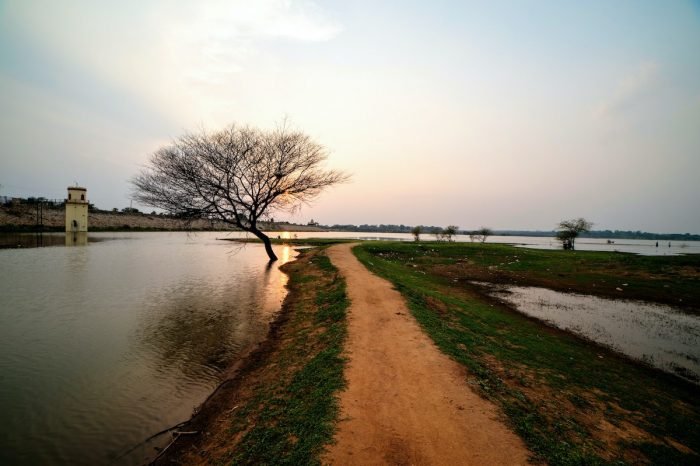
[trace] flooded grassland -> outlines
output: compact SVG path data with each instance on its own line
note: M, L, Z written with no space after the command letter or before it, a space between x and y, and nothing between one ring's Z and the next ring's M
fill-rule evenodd
M563 293L544 288L497 285L481 282L473 282L485 288L490 295L501 299L515 307L518 311L554 326L573 333L667 372L675 374L692 382L700 384L700 317L685 313L674 307L640 301L603 298L575 293Z

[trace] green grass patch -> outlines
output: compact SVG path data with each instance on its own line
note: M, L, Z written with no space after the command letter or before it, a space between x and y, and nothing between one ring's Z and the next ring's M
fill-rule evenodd
M466 282L473 278L515 281L524 284L535 282L546 273L549 283L586 283L587 273L613 280L613 275L624 272L640 277L640 282L682 267L688 276L680 287L687 286L698 266L697 259L684 257L652 258L606 253L574 253L567 251L534 251L499 245L431 243L366 243L354 248L355 254L370 270L390 280L407 300L411 312L441 350L466 367L470 373L467 382L483 396L499 405L514 429L538 458L550 464L573 465L659 463L666 457L677 464L698 463L700 448L700 404L697 387L614 354L566 333L549 328L475 292ZM506 274L494 274L494 269L505 270Z
M290 291L294 297L289 321L283 334L280 349L274 353L261 371L252 378L252 394L235 409L229 419L229 435L236 440L221 460L221 464L263 465L268 464L287 465L320 464L320 457L325 447L332 439L339 410L336 394L344 385L343 371L345 362L342 352L347 333L346 324L346 310L349 304L345 291L345 281L321 250L308 251L301 259L284 266L290 275Z
M632 254L589 251L544 250L521 248L499 244L459 243L397 243L379 242L368 244L373 254L387 260L431 268L432 273L447 276L451 273L464 279L507 282L528 286L538 286L567 291L575 291L609 297L643 300L671 304L683 308L688 312L700 314L700 253L680 256L645 256Z

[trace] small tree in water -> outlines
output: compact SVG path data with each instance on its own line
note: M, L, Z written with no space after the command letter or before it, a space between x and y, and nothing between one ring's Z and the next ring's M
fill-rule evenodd
M471 232L469 235L472 242L477 241L484 243L487 239L487 238L493 234L493 232L490 228L486 227L482 227L479 229Z
M419 224L418 226L414 226L411 230L411 234L414 236L414 240L417 242L421 241L420 240L420 235L422 232L422 228Z
M290 130L285 123L274 131L232 125L220 131L187 134L155 152L144 170L132 180L135 189L134 196L140 203L162 209L168 213L189 220L200 218L218 219L251 233L263 241L271 262L277 259L268 236L259 229L259 221L274 210L292 211L315 198L327 187L347 181L349 176L339 171L322 169L321 165L327 158L327 150L304 133Z
M456 235L458 232L459 227L455 225L449 225L444 229L443 233L443 237L449 242L453 241L452 240L452 237Z
M557 239L562 242L562 245L565 250L571 250L575 249L575 239L583 232L590 231L593 225L594 224L583 218L577 218L579 219L565 220L560 222L557 227Z

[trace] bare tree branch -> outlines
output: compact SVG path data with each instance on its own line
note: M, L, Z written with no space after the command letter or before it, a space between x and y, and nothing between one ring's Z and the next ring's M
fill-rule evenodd
M292 130L285 122L273 131L263 131L258 129L233 125L216 132L188 133L174 141L171 145L161 148L152 155L145 169L132 179L135 200L143 204L159 208L185 219L215 218L257 235L264 243L270 260L276 260L269 238L258 229L258 221L273 211L293 211L301 205L312 201L326 188L349 180L349 176L341 171L321 168L328 156L326 149L302 132Z

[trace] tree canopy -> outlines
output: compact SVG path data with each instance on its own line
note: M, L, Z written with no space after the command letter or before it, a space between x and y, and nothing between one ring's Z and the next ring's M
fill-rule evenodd
M219 131L188 133L155 152L144 169L133 179L134 197L139 203L159 208L185 219L205 218L218 219L251 233L263 241L270 260L277 260L268 237L259 229L259 222L272 211L292 211L316 198L325 188L346 181L349 177L341 171L321 168L328 155L327 150L304 133L294 130L283 124L274 130L266 131L246 126L231 125Z
M411 229L411 233L414 237L414 240L418 242L419 240L420 242L420 235L422 232L422 226L418 225L416 226L415 226Z
M557 239L562 242L564 249L569 249L573 250L575 246L575 240L579 235L580 233L588 231L592 228L593 223L583 218L577 218L579 219L564 220L559 223L557 227Z
M488 227L481 227L477 230L473 231L469 234L471 242L478 241L484 243L489 236L493 235L493 230Z
M459 227L455 225L448 225L443 231L443 236L448 242L452 242L452 237L458 234L458 231Z

